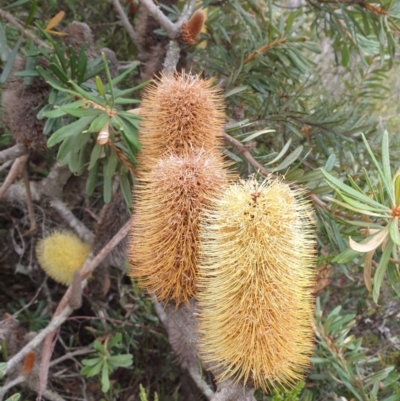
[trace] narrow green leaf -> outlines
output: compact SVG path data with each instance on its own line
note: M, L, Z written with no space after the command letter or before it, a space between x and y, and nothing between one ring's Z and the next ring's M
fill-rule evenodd
M69 83L79 95L85 99L91 100L94 103L104 107L104 103L98 98L88 92L84 90L78 85L74 82L70 80Z
M128 146L132 147L132 152L137 152L141 147L140 143L138 140L138 132L137 128L133 125L132 121L127 119L128 118L116 116L116 117L112 118L120 125L121 131L120 131L122 135L124 140L127 144Z
M9 10L13 8L15 8L30 2L32 0L19 0L15 2L8 5L4 7L5 10Z
M116 100L115 98L114 104L137 104L141 103L141 101L136 99L129 99L121 98L117 98Z
M107 203L111 202L113 196L112 185L112 177L111 177L106 174L105 173L105 164L103 167L103 173L104 171L103 178L104 181L103 186L104 184L103 191L103 198L105 203Z
M87 56L86 51L87 47L87 43L85 42L82 46L81 48L77 59L76 74L78 84L80 84L85 81L84 75L85 75L87 67ZM74 51L72 48L70 51Z
M93 366L86 366L83 368L82 368L80 373L85 376L88 377L92 377L100 373L101 370L103 366L103 361L99 362Z
M336 160L336 156L333 152L329 157L327 161L326 162L324 167L325 171L331 171L333 168L335 164Z
M98 357L93 357L95 358L85 359L84 359L81 361L82 365L87 366L93 366L102 361L102 358Z
M102 385L102 392L106 393L107 392L109 391L110 387L109 375L109 371L105 362L103 365L101 381Z
M399 219L400 218L396 217L389 223L389 230L390 236L393 242L398 246L400 246L400 242L399 223Z
M104 115L104 111L98 109L90 108L78 108L64 107L60 107L60 109L73 116L74 117L78 117L78 118L82 117L93 116L97 116L101 114Z
M120 176L120 184L121 190L128 210L131 211L132 205L132 189L130 181L129 182L128 172L123 172L125 173L120 173L119 178Z
M102 81L99 76L96 76L95 79L95 83L100 95L104 98L106 97L105 91L104 88Z
M292 141L291 137L284 146L277 156L272 159L272 160L265 164L265 166L270 165L276 162L282 158L285 155L289 148Z
M92 150L90 158L90 162L88 168L88 170L90 170L94 167L103 151L103 146L100 145L96 142Z
M393 245L394 245L390 238L386 245L385 249L382 254L377 268L375 272L374 278L373 293L373 299L376 304L379 297L380 289L383 279L385 272L386 272L390 256L392 252Z
M392 263L389 263L387 267L387 272L390 283L397 296L400 296L400 275L398 269L398 267Z
M387 216L388 212L388 208L382 204L380 208L379 208L371 206L353 199L341 193L341 191L337 190L338 195L347 203L354 208L364 211L376 212L382 216Z
M109 362L115 366L121 367L125 367L126 368L131 366L133 362L133 356L129 354L123 354L119 355L112 356L109 358Z
M70 171L77 174L80 168L80 158L79 156L80 152L78 151L70 152L68 155L68 164Z
M300 155L303 149L303 147L302 145L298 147L281 162L276 168L272 169L273 172L282 170L287 168L291 166L290 165L296 161L296 160Z
M52 119L61 117L67 114L67 113L62 110L58 108L57 109L43 112L43 115L44 117Z
M60 66L52 62L49 67L50 67L50 69L55 75L63 84L67 84L69 79L68 75L60 67Z
M5 83L12 69L14 62L23 39L23 36L21 36L16 43L8 56L7 61L0 77L0 83Z
M323 175L328 184L332 186L334 189L338 188L342 192L351 197L361 202L363 202L372 206L379 209L386 210L389 215L390 213L390 209L373 200L364 194L357 191L334 177L323 169L320 169Z
M224 97L227 98L241 92L242 92L249 88L248 87L247 85L244 86L236 87L224 94Z
M137 68L137 66L141 64L140 63L136 61L132 63L132 64L128 69L118 76L111 80L112 87L114 87L117 85L129 75L133 70ZM143 83L134 88L129 89L124 92L126 93L121 95L122 91L116 94L116 97L125 96L125 94L129 94L137 90L142 88L147 85L150 81L147 81ZM110 88L109 87L109 83L106 84L105 89L107 92Z
M352 206L347 203L343 202L333 198L328 197L324 197L324 200L326 200L334 203L346 209L351 210L357 213L369 216L380 217L388 217L386 216L382 216L382 213L378 213L372 212L365 210L360 209Z
M118 161L118 157L114 149L111 148L110 150L110 154L105 162L105 167L104 174L109 177L112 177L114 174L115 173Z
M385 130L383 134L382 141L382 158L383 172L386 180L389 184L392 180L391 173L390 161L389 150L389 143L388 132Z
M6 37L3 25L0 20L0 58L2 62L6 62L9 52L8 53L7 37Z
M117 91L115 91L115 99L124 97L129 95L136 91L141 89L149 84L151 81L147 81L135 87L129 89Z
M114 88L112 83L112 79L110 73L107 60L105 54L101 52L101 56L103 61L104 68L106 75L108 83L108 90L110 90L111 96L111 105L113 108L115 99L114 94Z
M247 137L242 140L242 142L247 142L255 139L261 135L268 133L275 132L277 132L273 129L265 129L263 130L257 131L249 134Z
M340 264L345 264L351 261L358 256L359 256L360 252L354 250L350 248L347 249L335 257L332 261L332 262Z
M97 159L96 159L95 163L89 171L88 179L86 183L86 193L89 197L90 196L92 195L96 186L98 179L98 171L99 163Z
M394 204L395 202L393 190L391 183L391 178L388 180L386 180L386 176L382 170L379 164L364 135L365 134L362 134L362 138L365 146L377 170L381 178L387 193L391 200L391 203Z
M89 80L103 72L103 66L102 62L100 65L101 59L101 57L99 57L95 59L88 63L87 70L89 70L89 72L85 75L81 81L78 81L79 84L89 81ZM90 65L97 61L97 62L94 67L90 68Z
M95 118L92 123L87 130L89 132L93 132L98 133L106 124L109 118L108 115L103 112L102 113L102 114Z
M396 173L395 177L394 178L394 182L395 198L396 206L399 206L400 204L400 168Z
M55 132L49 139L47 145L51 147L64 140L69 137L80 134L90 123L94 119L93 115L89 117L84 117L68 125L64 126Z
M72 80L76 80L77 78L77 60L75 51L72 50L74 49L70 46L68 50L69 58L70 76ZM61 54L64 55L64 53L62 50Z

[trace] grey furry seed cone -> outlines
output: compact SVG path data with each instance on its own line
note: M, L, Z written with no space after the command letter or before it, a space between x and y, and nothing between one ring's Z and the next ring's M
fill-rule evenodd
M2 105L5 110L7 123L17 143L22 144L30 149L37 151L44 149L48 138L43 135L43 131L45 120L37 120L37 114L44 105L46 99L50 93L51 87L40 77L34 77L29 85L25 85L23 77L18 77L14 75L15 72L25 70L26 59L17 56L14 63L13 69L6 85L2 98ZM45 69L49 66L47 60L40 58L37 64Z

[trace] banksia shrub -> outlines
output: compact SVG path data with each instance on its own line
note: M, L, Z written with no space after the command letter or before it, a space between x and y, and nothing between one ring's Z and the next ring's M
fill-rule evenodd
M220 158L204 151L194 152L188 155L180 157L173 154L160 159L152 171L144 175L135 192L136 200L132 223L130 247L128 254L131 270L130 275L137 279L140 287L146 288L148 292L156 294L157 298L166 302L173 300L177 304L188 301L195 294L198 265L199 241L199 231L200 221L204 208L209 205L211 197L218 193L227 183L227 175Z
M72 283L74 272L80 270L89 254L91 249L90 245L86 244L80 240L80 238L73 233L68 231L56 231L38 242L36 248L36 254L40 267L54 280L61 284L68 286Z
M205 13L201 10L197 10L187 22L182 25L181 32L182 38L184 42L190 45L196 42L201 31L203 27L205 19Z
M199 330L201 335L200 350L203 359L216 375L218 380L228 379L266 389L278 382L284 386L290 386L300 379L304 370L308 365L313 346L312 316L313 308L312 288L314 275L313 269L315 244L309 218L312 209L307 203L299 198L299 193L280 181L267 182L260 185L253 179L247 182L230 186L205 214L201 232L201 252L198 283L198 297L200 309Z
M193 149L203 149L209 151L218 151L222 146L222 131L225 121L223 102L222 96L219 90L211 87L213 80L204 80L199 77L183 73L172 76L162 76L156 84L147 88L142 102L140 115L142 119L140 130L140 141L142 145L142 150L139 156L139 163L143 170L150 170L157 162L159 158L171 154L179 156L186 156L191 153Z

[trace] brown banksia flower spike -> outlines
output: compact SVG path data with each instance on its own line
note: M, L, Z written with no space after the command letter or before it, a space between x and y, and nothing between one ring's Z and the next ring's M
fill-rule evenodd
M210 198L220 191L227 183L227 174L219 157L201 150L185 156L170 155L160 160L152 171L143 175L142 179L135 192L136 199L128 252L128 259L130 266L130 274L133 278L138 279L139 286L156 295L158 299L165 302L174 301L177 305L183 302L187 303L195 294L198 268L199 238L199 227L203 210L210 203Z
M183 24L181 30L181 34L182 38L185 43L190 45L194 44L197 40L200 33L203 27L205 19L205 13L201 10L197 10L187 22Z
M222 134L225 118L222 94L218 89L212 87L212 80L205 80L196 75L182 73L174 76L163 76L153 85L147 88L141 105L140 115L142 119L139 138L142 145L142 150L139 155L139 163L142 169L149 171L157 162L159 158L169 155L186 156L191 153L192 149L203 149L207 151L219 151L223 144Z
M72 284L74 273L80 270L89 254L91 249L91 246L81 241L80 238L70 231L56 231L45 238L38 241L36 248L36 254L40 267L54 280L61 284L68 286Z
M237 383L247 384L266 390L279 384L288 388L299 380L308 366L313 347L312 317L314 300L311 294L314 280L314 257L315 240L309 217L312 211L308 203L301 199L301 194L279 180L258 184L254 178L247 182L231 185L205 214L201 229L201 246L198 285L200 348L200 354L219 380L230 379Z
M51 89L50 85L40 77L34 77L29 85L25 85L23 77L16 76L13 74L26 69L26 59L17 56L15 60L12 72L7 82L2 97L2 104L5 110L7 123L16 141L33 150L38 151L42 150L46 148L47 137L43 133L45 121L37 118L38 113L44 105ZM47 60L40 57L37 64L43 68L47 68L48 64Z

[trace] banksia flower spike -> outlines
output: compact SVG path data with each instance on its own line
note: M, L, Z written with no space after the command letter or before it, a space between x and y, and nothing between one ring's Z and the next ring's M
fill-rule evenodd
M39 264L46 274L59 283L68 286L72 283L74 272L80 270L89 254L91 249L90 245L83 243L74 233L67 231L55 231L50 235L39 241L36 247L36 254Z
M157 298L166 302L175 301L177 305L182 302L187 302L195 294L198 265L199 241L199 229L201 216L204 209L210 203L210 197L215 196L227 182L227 176L222 163L219 158L202 150L182 157L171 155L159 160L152 172L145 174L135 193L137 200L135 207L130 236L131 240L128 259L130 263L131 271L130 275L137 279L140 287L146 288L148 292L156 294Z
M314 274L313 268L315 243L309 220L311 209L307 203L299 198L299 193L280 181L266 182L260 185L252 178L250 181L230 186L205 214L201 230L201 244L198 286L198 297L200 309L199 330L201 335L200 350L203 359L220 380L228 379L266 390L278 383L284 386L292 385L301 378L305 368L309 365L309 359L313 346L312 316L313 306L312 290Z
M37 115L45 103L45 100L50 92L51 88L47 82L40 77L34 77L29 85L25 85L23 77L15 76L13 73L25 70L27 60L17 56L13 67L13 71L7 82L2 97L2 104L6 112L8 124L16 141L35 151L40 151L46 148L47 137L43 133L45 121L37 119ZM43 68L48 68L48 61L40 57L38 63Z
M187 22L182 25L181 32L182 38L184 42L190 45L194 44L197 40L199 35L202 30L204 24L205 18L205 13L201 10L197 10Z
M222 131L225 121L224 109L222 96L218 89L211 87L213 80L204 80L199 77L183 73L172 76L162 76L156 84L148 88L144 95L141 107L140 114L142 121L140 128L140 141L142 145L142 150L139 156L139 163L142 169L149 171L157 162L159 158L169 155L186 156L191 153L192 149L203 149L207 151L218 151L222 146Z

